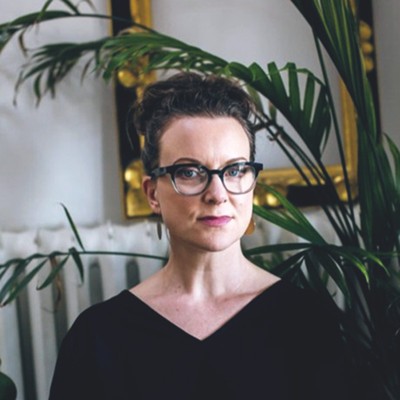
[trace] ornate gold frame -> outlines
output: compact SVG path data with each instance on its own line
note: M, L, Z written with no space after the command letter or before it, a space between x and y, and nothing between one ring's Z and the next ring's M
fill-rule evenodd
M342 113L342 121L344 149L347 173L349 178L353 198L357 197L357 142L355 118L355 113L352 101L343 83L340 83L340 93ZM124 198L126 215L128 218L133 217L149 215L152 211L144 204L142 196L138 194L140 185L139 178L141 181L139 163L137 159L123 172L126 181L130 180L129 189ZM294 168L279 168L261 172L259 181L272 186L279 190L283 194L287 195L289 187L295 187L307 186L298 171ZM132 16L136 22L149 26L152 26L151 5L151 0L130 0L130 7ZM340 198L344 201L348 201L344 180L344 174L340 163L326 167L335 184ZM256 190L255 197L255 203L263 206L274 207L279 206L277 199L261 190ZM134 181L132 184L132 173L134 177ZM306 174L309 178L309 174L305 171Z
M130 7L133 20L138 23L149 27L152 26L151 0L130 0Z

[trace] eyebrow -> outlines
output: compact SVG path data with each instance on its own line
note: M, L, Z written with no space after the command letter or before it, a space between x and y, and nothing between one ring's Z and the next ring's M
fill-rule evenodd
M187 157L183 157L178 159L173 162L173 165L183 163L191 163L195 164L204 165L203 163L196 159ZM232 164L238 162L244 162L249 161L244 157L236 157L238 158L234 158L227 161L223 164L224 166Z

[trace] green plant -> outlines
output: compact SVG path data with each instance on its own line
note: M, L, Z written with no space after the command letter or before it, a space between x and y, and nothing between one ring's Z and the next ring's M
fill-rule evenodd
M54 94L57 85L83 56L89 57L84 73L96 73L107 81L113 78L118 70L127 66L138 69L143 74L153 70L177 69L224 75L239 80L255 99L259 107L257 116L259 129L265 129L282 149L307 183L311 185L310 177L326 190L319 194L320 205L341 242L340 246L327 243L305 218L303 213L272 188L267 188L281 201L282 209L271 210L255 206L254 210L261 217L303 238L306 242L265 246L247 251L247 255L262 266L301 285L319 291L336 306L326 284L328 278L333 280L346 299L344 309L337 307L341 320L344 340L353 366L356 389L354 398L392 400L400 398L400 290L398 264L400 221L400 152L390 138L380 133L376 120L376 109L364 68L358 35L358 25L348 0L291 0L313 30L316 49L322 68L322 77L317 77L310 71L289 63L281 68L272 62L264 69L256 63L246 66L236 62L230 62L179 40L145 28L137 31L126 31L115 37L108 37L88 43L60 43L42 46L32 52L19 77L17 86L28 80L33 80L33 88L38 100L47 92ZM343 146L322 52L322 46L333 61L353 100L357 114L358 146L358 194L357 205L351 197L350 186L343 154ZM20 34L21 42L28 27L50 19L81 17L79 10L68 1L62 1L67 7L67 11L49 11L50 0L40 12L0 25L0 51L14 34ZM341 160L349 202L345 205L341 200L322 160L323 151L332 125ZM13 299L33 275L21 279L13 274L0 291L1 301ZM30 259L12 260L0 267L0 277L13 266L21 276L27 264L41 257L34 255ZM290 256L272 268L263 258L266 253L290 252ZM276 111L280 112L296 130L298 137L294 140L278 123L275 117ZM67 256L73 256L79 268L79 256L86 253L83 247L80 251L73 249ZM263 108L261 99L266 99L274 106L267 110ZM310 175L305 175L297 160L301 160ZM43 255L37 269L49 258L54 255ZM54 278L63 265L62 260L49 280ZM307 151L301 150L300 141L306 145ZM300 89L302 79L305 83L304 89Z
M15 400L17 397L17 389L14 383L9 376L8 376L0 371L0 399L5 400ZM0 360L0 366L1 364L1 358Z

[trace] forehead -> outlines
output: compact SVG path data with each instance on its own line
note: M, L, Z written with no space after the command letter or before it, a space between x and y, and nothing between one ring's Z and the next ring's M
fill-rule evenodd
M231 117L181 117L173 120L167 127L160 139L160 165L165 165L174 163L181 159L190 159L198 161L204 164L221 164L232 159L242 158L248 160L250 156L250 146L249 139L242 125L235 119Z

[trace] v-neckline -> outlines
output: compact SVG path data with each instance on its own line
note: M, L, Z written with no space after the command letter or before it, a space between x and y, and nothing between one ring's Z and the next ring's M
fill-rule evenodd
M183 335L193 341L200 343L205 343L218 336L228 329L232 325L243 317L249 311L259 303L265 296L270 296L283 282L282 278L264 289L246 303L235 313L216 329L202 339L192 334L181 327L159 312L129 290L124 291L132 300L136 301L143 306L143 309L151 316L161 321L171 329Z

